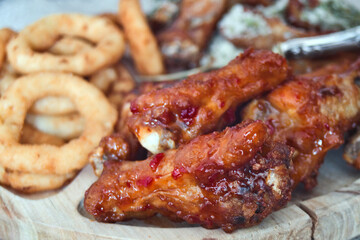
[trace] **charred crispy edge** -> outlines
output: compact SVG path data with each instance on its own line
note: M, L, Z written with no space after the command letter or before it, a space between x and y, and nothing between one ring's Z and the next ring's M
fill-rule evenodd
M360 132L357 132L350 140L345 146L344 152L343 156L346 161L347 162L351 165L360 170Z
M273 211L283 207L290 199L291 190L290 189L289 168L291 164L291 159L292 149L283 144L279 143L268 142L267 137L262 144L270 144L266 148L267 150L260 148L256 154L261 154L261 152L265 151L263 157L269 160L268 164L261 172L266 171L269 175L271 170L276 174L280 174L278 180L280 185L275 185L280 188L281 193L279 194L278 190L274 189L273 181L266 181L266 188L264 194L272 199L264 202L265 206L266 207L258 205L259 210L257 210L249 216L243 215L233 217L231 222L222 223L220 222L207 223L202 221L198 222L186 217L191 215L179 215L177 216L191 223L199 223L208 228L213 228L222 227L227 232L231 232L240 227L246 227L254 225L260 222ZM95 194L97 191L96 189L104 183L102 179L109 174L111 175L120 169L123 163L109 160L104 163L105 170L99 180L92 185L86 193L85 200L85 207L87 211L91 212L90 208L97 207L93 205L89 207L86 203L86 199L90 199L90 205L97 203L91 200L90 189L95 187ZM221 135L220 137L226 136L227 131L246 128L252 124L260 124L266 127L266 125L261 121L246 120L238 125L231 128L228 128L222 132L213 133L210 135L217 136ZM129 217L122 218L107 218L106 213L104 216L100 215L95 216L96 220L103 221L114 222L121 219L124 220L131 218L140 218L144 217L136 213L130 213ZM161 208L144 212L146 218L147 217L153 215L157 211L168 216L170 209L164 209ZM258 162L253 158L254 162L248 162L241 168L250 168L250 164L255 164ZM191 174L191 178L196 178L196 173L192 171L186 174ZM226 170L230 171L235 167L231 167ZM203 138L206 136L200 136L197 138ZM173 212L169 216L175 216ZM182 147L178 150L181 151ZM196 139L191 141L196 141Z

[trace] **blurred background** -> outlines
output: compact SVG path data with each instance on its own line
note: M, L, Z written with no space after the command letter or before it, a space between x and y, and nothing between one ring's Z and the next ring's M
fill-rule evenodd
M25 27L27 25L47 15L54 13L78 13L95 14L107 12L117 12L118 0L104 0L100 1L96 0L33 0L30 1L26 0L0 0L0 28L4 27L8 27L18 31Z
M189 58L196 59L190 64L182 64L175 66L172 60L175 56L165 57L166 48L160 43L168 73L200 66L205 66L211 64L218 67L224 65L247 47L268 48L279 42L292 38L302 37L321 34L346 29L360 24L360 0L280 0L227 0L229 8L217 23L211 37L205 37L205 42L196 56L188 56L184 61L188 62ZM105 13L117 13L119 0L32 0L0 0L0 28L7 27L19 32L28 25L45 16L55 13L81 13L93 15ZM178 13L180 0L140 0L143 10L147 16L153 31L156 35L160 29L156 18L167 16L168 23L161 25L169 26ZM285 10L290 1L309 6L300 10L294 9L295 13L300 11L301 15L294 23L289 22L289 18L284 20ZM282 28L283 36L276 36L271 28ZM275 18L281 20L276 23L270 23L267 18ZM242 7L244 2L251 9L250 13ZM317 3L318 7L310 7L313 2ZM197 11L190 10L191 14L198 15ZM193 19L195 25L199 23L198 19ZM251 11L261 12L261 16ZM171 3L163 8L165 2ZM287 20L286 26L281 24ZM185 52L184 48L179 52ZM300 27L300 32L296 27Z
M118 2L120 0L104 0L100 1L96 0L30 0L32 1L24 0L0 0L0 28L5 27L9 27L18 31L25 27L26 25L35 21L44 16L54 13L76 13L97 14L107 12L117 12ZM149 9L152 5L162 1L156 0L141 0L143 7ZM360 0L342 0L345 2L349 2L360 9Z

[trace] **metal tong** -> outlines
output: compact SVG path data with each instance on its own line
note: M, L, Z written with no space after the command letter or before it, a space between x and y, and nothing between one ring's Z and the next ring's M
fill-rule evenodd
M358 26L353 28L338 32L318 36L292 39L275 45L272 49L272 51L281 55L288 59L311 58L318 57L342 51L354 49L360 49L360 26ZM184 71L168 74L152 76L138 76L138 80L143 82L146 81L151 81L155 82L164 81L177 80L185 78L190 75L218 68L218 66L213 66L211 63L207 65Z
M317 57L342 51L354 49L360 49L360 26L358 26L353 28L346 30L334 33L323 35L311 37L292 39L278 44L274 46L272 50L277 53L287 58L297 59L298 58L310 58Z

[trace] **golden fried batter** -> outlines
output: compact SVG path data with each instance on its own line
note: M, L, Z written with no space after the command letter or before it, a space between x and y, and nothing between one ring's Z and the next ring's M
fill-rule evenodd
M182 219L190 223L199 224L207 228L213 228L222 227L226 232L230 232L240 227L250 226L258 223L268 215L286 204L290 198L290 187L289 168L291 164L291 149L285 145L270 141L267 126L261 121L247 121L243 123L223 131L197 137L185 145L181 145L178 150L170 150L153 156L143 161L105 161L103 174L88 190L85 196L84 205L87 211L94 216L96 220L106 222L115 222L133 218L143 218L160 213L172 219Z
M197 136L216 130L218 130L235 122L235 108L244 102L252 98L273 88L288 77L288 67L285 59L281 56L265 50L256 50L249 49L229 63L227 66L215 71L193 75L171 87L166 88L144 94L135 99L131 104L131 110L133 114L129 119L128 123L130 129L137 137L140 142L146 149L155 154L168 149L176 148L179 143L185 143Z
M343 142L344 133L350 129L360 118L360 91L355 82L355 78L360 75L360 59L351 65L346 61L342 64L334 65L330 65L315 72L297 77L293 80L283 84L263 98L252 101L246 108L243 115L244 119L264 120L270 128L273 140L283 142L290 146L295 148L295 155L293 159L294 167L291 173L292 183L294 188L300 181L304 183L306 188L310 189L316 185L316 177L320 166L328 150L340 146Z

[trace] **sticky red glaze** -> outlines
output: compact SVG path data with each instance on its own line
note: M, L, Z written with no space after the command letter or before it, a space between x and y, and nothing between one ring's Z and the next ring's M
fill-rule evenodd
M155 172L161 161L164 157L165 155L164 153L160 153L158 154L157 154L154 156L153 157L149 164L151 169Z
M184 121L186 125L190 126L193 122L194 117L197 115L198 109L197 107L193 106L189 105L191 106L189 106L185 108L180 110L180 118Z
M140 139L143 132L137 130L141 128L145 128L149 131L155 131L162 136L161 143L165 146L161 146L165 149L172 146L166 144L170 138L174 142L176 147L180 144L186 143L197 136L221 129L226 125L233 123L236 119L235 115L236 107L242 103L266 91L270 90L282 81L286 79L289 74L286 59L269 51L261 51L249 49L229 63L228 65L218 70L210 72L195 74L169 87L149 92L140 96L134 100L131 108L133 113L128 122L129 129Z
M172 172L172 177L176 180L182 176L183 174L187 172L185 168L183 167L177 168L176 166Z
M235 122L236 118L235 114L235 110L232 108L228 109L224 114L224 119L227 124L231 124L231 123Z
M222 227L225 231L230 232L240 227L249 226L258 223L273 211L283 206L290 198L290 185L289 170L291 158L291 150L285 145L272 143L267 141L268 132L265 123L258 121L248 121L222 131L200 136L174 150L164 152L165 156L156 172L153 172L149 165L155 156L143 161L125 161L120 163L115 161L105 164L103 173L87 192L84 202L85 209L99 221L120 221L135 218L143 218L159 213L174 219L182 219L190 223L196 223L208 228ZM274 192L271 187L266 181L269 171L275 172L278 183L278 187L281 191L280 195Z
M129 158L131 154L131 149L128 143L124 140L123 136L119 133L114 133L114 134L104 137L100 142L99 146L103 148L104 154L108 160L117 160L117 161L129 159Z
M337 95L341 96L341 92L339 88L336 86L331 86L327 87L325 86L321 88L320 88L318 92L318 93L320 97L333 96Z
M219 105L221 109L222 108L225 107L225 101L221 101Z
M139 112L139 108L137 104L133 101L132 103L131 101L130 108L131 112L134 114L138 113Z
M175 121L176 119L176 118L173 114L173 113L166 109L163 111L155 117L153 117L162 123L162 124L167 125Z
M154 178L149 176L147 176L142 178L141 178L137 180L137 185L145 187L148 187L154 180Z
M353 122L358 122L360 117L360 108L357 102L359 98L359 90L355 83L355 79L360 68L360 59L351 65L346 61L341 64L330 65L311 73L300 76L296 76L293 80L279 86L262 99L257 99L246 108L243 115L244 119L252 119L261 120L265 122L269 128L273 128L273 132L272 136L273 140L285 143L296 150L296 154L293 158L293 169L291 173L292 182L294 189L300 182L304 183L305 188L310 189L316 185L316 176L326 154L330 149L340 146L344 141L343 137L345 132L352 128ZM348 113L350 108L353 113Z
M266 126L267 125L269 132L270 135L274 134L275 130L274 124L273 123L273 119L267 119L269 120L265 121Z
M219 166L213 163L211 164L205 164L199 165L195 171L198 174L195 174L196 178L201 182L210 185L214 184L217 181L224 177L225 170L221 167L223 166Z

